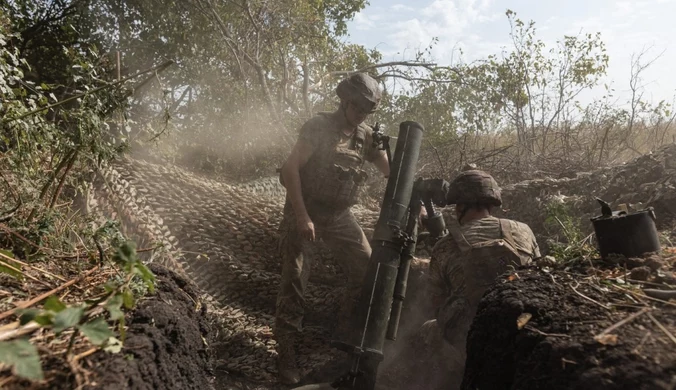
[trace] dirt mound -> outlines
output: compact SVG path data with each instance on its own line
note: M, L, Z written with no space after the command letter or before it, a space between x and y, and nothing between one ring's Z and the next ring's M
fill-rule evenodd
M598 197L612 203L614 209L620 204L632 205L637 209L648 207L654 207L657 217L658 228L662 230L671 229L676 222L676 143L664 147L622 165L605 168L589 173L579 173L573 178L556 179L552 178L530 180L510 185L505 185L503 189L503 210L498 212L498 216L516 219L528 224L536 234L541 245L545 244L545 239L564 235L558 223L546 223L550 208L564 206L573 218L579 218L582 223L581 227L585 233L591 233L592 227L589 218L600 214L600 207L593 197Z
M161 266L153 265L151 268L157 278L157 288L155 294L140 302L137 309L133 312L128 320L127 336L121 353L113 355L102 352L93 357L96 377L90 388L103 389L170 389L214 389L214 377L211 366L212 362L212 353L208 343L212 337L211 327L206 314L206 307L201 304L196 289L190 282Z
M549 390L576 389L676 389L676 340L671 339L676 328L676 307L646 299L584 275L572 275L566 272L546 272L532 268L518 271L518 278L503 279L489 290L482 301L468 337L467 347L468 353L462 389L517 389L526 390L545 389ZM527 319L525 312L533 316L523 328L518 329L517 318ZM612 325L619 325L614 329L601 334Z

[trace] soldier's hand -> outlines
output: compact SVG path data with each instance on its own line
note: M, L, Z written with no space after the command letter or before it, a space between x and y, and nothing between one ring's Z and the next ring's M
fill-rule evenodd
M310 241L315 241L315 230L314 225L312 221L309 217L299 218L297 220L297 226L298 232L301 237Z
M424 226L424 222L427 218L428 216L426 208L423 206L422 208L421 206L420 212L418 216L419 219L418 220L419 225L422 227Z

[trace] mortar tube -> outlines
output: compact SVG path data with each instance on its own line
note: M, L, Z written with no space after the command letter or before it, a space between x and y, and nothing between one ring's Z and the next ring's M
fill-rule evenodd
M406 294L411 261L415 252L416 242L418 230L418 217L422 208L420 195L418 190L414 190L410 203L406 232L409 239L400 257L400 262L393 296L393 300L391 312L388 323L388 327L386 337L388 340L395 341L397 336L402 309ZM420 184L421 179L415 181Z
M342 347L351 354L360 371L348 387L360 390L374 390L378 365L383 359L383 349L391 311L395 286L403 247L405 246L405 232L402 228L406 224L407 216L414 185L413 179L415 174L423 132L422 125L411 121L401 123L391 171L378 221L373 234L372 253L357 306L356 319L356 329L361 329L361 335L351 343Z

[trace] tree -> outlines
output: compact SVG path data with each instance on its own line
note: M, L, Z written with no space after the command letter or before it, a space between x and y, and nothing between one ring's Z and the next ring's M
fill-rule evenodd
M262 157L280 150L279 145L290 145L295 137L295 128L318 108L326 106L333 98L328 92L337 80L323 76L339 70L362 68L379 60L379 54L357 45L343 44L340 39L345 33L345 22L366 5L363 0L343 1L287 0L273 2L250 0L227 1L211 0L171 1L152 1L130 0L122 3L111 0L92 0L90 13L109 39L107 46L122 53L122 62L127 72L146 67L162 58L175 59L176 66L162 74L134 105L130 119L139 124L148 123L154 118L171 116L170 127L179 146L184 149L199 139L217 156L227 156L235 165L245 167ZM164 128L137 134L137 138L149 139L162 132Z

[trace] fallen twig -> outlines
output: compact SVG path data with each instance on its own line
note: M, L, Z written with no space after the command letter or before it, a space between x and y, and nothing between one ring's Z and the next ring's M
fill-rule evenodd
M47 275L60 280L64 282L66 281L66 279L62 277L49 272L39 267L32 265L26 263L14 258L7 256L0 252L0 257L4 258L10 261L15 262L25 267L30 268Z
M570 364L577 365L578 363L574 361L563 358L561 358L562 366L563 369L565 369L566 364Z
M99 350L99 348L98 347L94 347L82 353L81 353L74 356L72 360L75 362L92 354Z
M561 227L563 229L564 233L567 237L570 237L570 234L567 228L558 217L559 216L554 216L554 217L557 222Z
M598 340L598 338L608 334L613 331L630 322L634 320L643 314L648 312L652 309L648 307L644 307L643 309L637 312L632 314L620 321L612 325L604 330L600 333L594 336L594 340Z
M676 337L661 323L650 313L648 313L649 318L651 319L670 340L676 344Z
M585 299L598 305L607 310L609 310L611 309L607 306L577 291L575 287L573 287L572 283L569 283L569 287L578 295ZM579 287L579 282L578 285Z
M646 333L642 338L638 345L632 350L633 353L640 354L640 351L647 340L649 336L650 338L651 333L650 331L646 331Z
M19 328L19 323L18 321L2 328L13 328L0 333L0 341L3 341L29 334L41 328L41 325L33 321L30 322L24 326Z
M20 208L22 204L19 202L14 208L8 211L2 215L0 217L0 222L6 222L12 219L17 212Z
M21 270L15 267L10 264L0 260L0 265L20 274L25 277L43 285L49 288L53 287L52 286L45 282L36 278L31 275L25 273Z
M671 302L649 296L644 294L640 294L634 291L617 286L618 285L611 284L611 286L615 288L626 292L636 297L641 298L646 298L650 300L676 307L676 303Z
M16 236L16 237L35 248L44 251L46 251L47 248L42 247L34 243L26 238L20 234L12 230L4 224L0 222L0 228L9 234Z
M82 257L86 257L90 254L88 253L78 253L74 255L54 256L54 258L59 259L76 259ZM146 248L136 250L137 253L141 253L156 250L162 247L162 245L157 245L159 246Z
M62 176L58 183L57 187L53 194L52 199L49 205L49 209L53 209L56 203L61 192L66 179L74 164L77 160L81 148L76 148L73 152Z
M642 284L660 287L671 287L670 285L662 283L657 283L645 281L638 280L632 279L627 279L627 281L633 283L638 284Z
M17 310L25 309L37 303L38 303L52 295L55 294L84 279L100 268L99 266L95 266L83 274L61 285L30 300L29 301L19 305L13 309L7 311L1 314L0 315L0 320L4 319L12 315L14 315Z
M559 286L561 285L557 282L556 281L554 277L551 273L548 273L548 274L550 277L552 281L555 285L559 285Z

